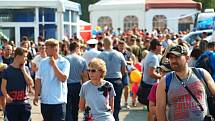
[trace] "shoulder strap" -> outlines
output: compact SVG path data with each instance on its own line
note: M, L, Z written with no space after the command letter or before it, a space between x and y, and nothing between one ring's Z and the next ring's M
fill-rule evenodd
M169 87L173 76L173 72L171 72L167 74L165 79L166 83L166 91L165 89L166 93L168 93Z
M181 84L187 91L192 97L198 105L200 107L201 111L205 111L204 110L201 104L197 98L189 88L181 79L177 74L176 76L181 83Z
M208 85L204 76L204 72L199 68L192 68L192 70L197 77L199 80L200 78L200 80L203 84L205 87L205 91L206 89L207 96L212 96L212 94L208 87Z

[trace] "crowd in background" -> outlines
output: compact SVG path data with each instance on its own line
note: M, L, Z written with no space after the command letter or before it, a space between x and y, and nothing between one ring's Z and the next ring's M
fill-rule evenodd
M84 105L86 101L93 100L93 98L88 96L86 99L87 94L86 89L93 89L90 84L86 84L82 87L81 87L87 80L99 80L100 78L107 81L100 83L109 84L112 90L110 93L110 97L115 96L114 103L114 109L113 106L112 98L108 101L111 105L107 109L108 112L113 110L113 115L116 121L119 120L118 114L122 106L128 109L132 106L136 106L137 102L136 95L137 91L132 91L130 84L132 83L129 78L129 74L134 70L142 71L142 81L148 85L152 86L167 72L171 70L168 59L166 55L172 46L179 45L186 47L189 51L191 57L189 60L189 66L193 67L201 54L208 50L215 51L215 42L210 43L204 42L204 36L196 38L192 46L180 38L190 31L175 33L177 32L170 32L167 28L163 31L155 30L149 32L146 30L141 30L136 27L132 28L134 29L123 32L119 31L112 33L108 30L98 33L95 38L87 41L87 42L75 37L65 39L59 42L59 55L66 59L70 64L70 72L66 78L71 81L67 81L68 92L67 103L69 106L66 106L66 120L77 119L78 112L79 108L77 104L79 103L79 92L81 99L81 108L83 111L85 107ZM38 37L38 43L35 43L24 36L21 41L21 47L28 50L26 65L29 69L31 77L34 79L35 84L38 71L41 66L40 63L44 58L50 57L46 52L47 49L46 42L42 36ZM17 48L12 41L6 40L1 40L0 59L1 65L0 69L1 73L5 68L5 63L8 67L13 62L14 52ZM154 106L156 105L155 97L148 97L149 102L144 104L148 105L148 121L152 121L155 114L155 110ZM91 75L94 71L102 70L107 74L100 77L95 77ZM149 53L155 53L157 61L152 63L148 64L150 60ZM5 103L3 96L0 96L2 111L5 107ZM125 97L125 104L121 104L122 89L124 89L123 99ZM130 92L132 93L132 104L129 104L128 100ZM156 92L154 88L157 87L150 87L148 91L148 95L153 95L150 92L151 88ZM149 65L154 63L153 68L149 73L147 69L153 65ZM91 112L96 113L100 113L101 110L94 110L94 107ZM113 121L112 117L101 119ZM101 66L104 62L106 65L106 70ZM102 60L93 60L93 58L99 58ZM71 106L76 108L69 110L70 106ZM73 96L76 100L68 98ZM96 105L92 102L88 102L89 104ZM74 53L79 57L73 57ZM211 74L213 78L215 78L215 74ZM97 103L97 109L105 107L99 107ZM109 73L116 71L116 74ZM52 47L52 43L47 45ZM94 118L100 118L94 115ZM39 78L43 78L41 74ZM71 113L72 117L68 117ZM110 53L104 53L110 51ZM94 91L90 92L94 94ZM72 94L74 91L75 95ZM105 115L110 115L106 113ZM148 80L150 79L155 81ZM109 55L113 54L113 56ZM98 63L102 64L98 65Z

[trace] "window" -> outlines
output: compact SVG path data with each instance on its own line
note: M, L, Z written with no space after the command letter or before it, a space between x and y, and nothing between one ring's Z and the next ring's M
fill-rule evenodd
M39 11L39 22L43 22L43 18L44 20L44 22L55 22L55 12L56 10L52 8L40 8Z
M72 24L71 29L71 34L73 35L77 34L77 26L73 26Z
M69 10L66 10L64 13L64 20L65 22L69 22Z
M64 36L65 36L69 38L70 36L69 25L65 24L64 25Z
M190 28L192 24L193 26L193 20L191 16L190 16L183 18L179 19L178 28L179 31L184 31L192 29Z
M54 24L46 24L44 25L40 24L39 27L39 34L40 36L44 36L45 39L54 38L56 38L56 34L57 26Z
M138 27L138 18L135 16L126 16L124 19L124 30L126 31L134 28L135 26Z
M78 12L72 11L71 12L71 22L75 22L73 23L77 22L78 14Z
M35 10L33 9L0 9L0 22L34 22L35 12Z
M6 39L11 41L11 40L15 41L15 27L0 27L0 39Z
M153 29L157 29L161 31L162 33L165 29L166 27L167 29L167 18L163 15L157 15L153 17Z
M103 27L101 28L107 27L112 28L112 19L111 18L107 16L102 16L104 17L100 17L98 20L98 26Z

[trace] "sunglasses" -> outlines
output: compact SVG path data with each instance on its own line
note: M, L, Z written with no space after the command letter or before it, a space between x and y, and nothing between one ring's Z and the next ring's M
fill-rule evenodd
M171 48L170 51L176 51L182 54L183 54L187 53L186 49L182 46L175 46Z
M99 70L93 69L89 69L86 71L94 73L98 71Z

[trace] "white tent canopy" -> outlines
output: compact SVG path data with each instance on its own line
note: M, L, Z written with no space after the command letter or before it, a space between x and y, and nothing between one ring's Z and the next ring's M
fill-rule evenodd
M145 5L145 0L102 0L94 4L89 6L89 11L101 10L102 8L102 10L106 9L107 10L120 9L124 8L125 9L144 9Z

